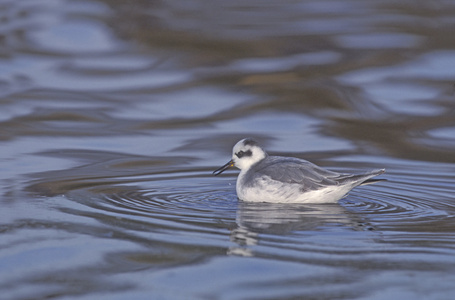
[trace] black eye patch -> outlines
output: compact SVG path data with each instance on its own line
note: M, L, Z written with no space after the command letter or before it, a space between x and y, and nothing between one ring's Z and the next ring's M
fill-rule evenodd
M240 151L235 154L238 158L241 158L245 156L251 156L252 154L251 150L247 150L249 151Z

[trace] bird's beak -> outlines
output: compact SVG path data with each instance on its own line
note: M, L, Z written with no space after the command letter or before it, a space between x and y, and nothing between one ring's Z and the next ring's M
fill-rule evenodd
M231 160L229 162L224 165L213 172L214 175L216 176L220 174L230 167L233 167L234 166L234 162L235 161Z

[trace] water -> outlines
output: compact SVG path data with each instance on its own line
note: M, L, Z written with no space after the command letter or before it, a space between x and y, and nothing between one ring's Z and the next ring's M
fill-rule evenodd
M7 0L0 2L0 299L433 299L452 299L455 295L455 201L454 197L455 145L455 42L453 36L455 5L450 1L247 1L121 1ZM237 200L235 193L236 170L215 178L210 173L229 159L232 146L241 138L250 136L258 138L270 153L305 158L329 169L345 171L387 168L386 181L358 188L338 204L326 205L247 204Z

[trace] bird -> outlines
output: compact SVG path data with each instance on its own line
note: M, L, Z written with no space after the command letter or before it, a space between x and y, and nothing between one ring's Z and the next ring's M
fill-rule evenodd
M245 138L234 144L232 158L228 163L213 171L213 175L217 176L229 168L236 166L240 171L236 183L236 192L239 199L246 202L293 203L334 203L343 198L354 188L358 186L378 182L384 179L371 179L374 177L384 173L386 169L379 169L360 174L339 173L322 168L306 160L292 157L270 156L265 152L254 138Z

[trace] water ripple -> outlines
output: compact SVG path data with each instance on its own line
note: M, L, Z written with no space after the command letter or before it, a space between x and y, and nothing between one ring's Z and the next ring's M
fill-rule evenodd
M168 173L160 173L111 177L105 182L92 182L92 186L85 177L62 181L66 188L70 188L66 194L70 199L107 214L129 219L141 218L150 224L161 224L165 221L174 222L172 226L180 228L190 225L201 227L224 223L226 228L232 228L234 222L239 226L247 226L252 231L263 232L273 228L272 232L299 230L313 228L322 228L329 224L341 224L349 228L361 228L370 230L415 231L429 232L453 229L452 222L455 207L450 198L445 197L448 190L442 188L447 180L444 176L437 177L431 181L420 182L419 176L408 174L396 174L392 171L388 173L389 181L356 189L338 204L330 205L287 205L256 203L245 203L237 200L233 178L214 179L206 169L197 171L191 170L172 171ZM425 185L423 190L415 184ZM55 182L50 185L56 186Z
M400 181L393 181L394 174L390 174L392 180L376 187L372 186L367 188L363 188L361 194L358 190L354 192L344 201L347 208L354 212L362 214L373 223L378 225L383 230L395 230L420 231L424 232L433 231L440 231L446 229L453 228L452 222L454 209L452 200L446 196L444 188L436 190L436 187L440 184L439 179L427 180L420 184L418 176L413 176L400 174ZM429 187L433 187L433 191L429 191Z
M118 178L110 178L110 184L78 188L67 193L69 199L89 207L90 215L104 222L114 223L118 226L136 230L140 232L167 232L167 239L180 232L196 232L209 234L202 239L212 239L211 233L219 234L221 230L232 227L237 207L235 194L226 194L226 190L220 190L215 186L204 182L200 178L203 172L175 172L170 175L122 176ZM87 214L86 212L65 210L75 214Z

